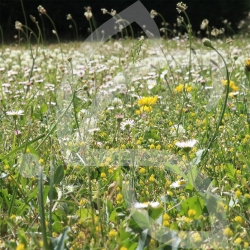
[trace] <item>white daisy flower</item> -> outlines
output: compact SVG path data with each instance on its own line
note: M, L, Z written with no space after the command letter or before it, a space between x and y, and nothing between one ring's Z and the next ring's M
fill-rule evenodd
M180 180L175 182L174 182L169 186L172 188L177 188L185 186L187 183L187 181L185 180Z
M135 125L135 124L134 120L129 119L123 122L122 121L120 127L124 132L125 129L129 129Z
M153 80L151 79L147 81L148 89L151 89L156 86L156 80Z
M6 114L10 116L19 116L24 115L24 111L23 110L20 110L16 111L7 111Z
M133 205L133 207L139 209L148 208L148 206L150 206L154 208L159 207L160 205L160 203L158 202L146 202L142 203L138 202L135 202Z
M180 148L193 148L194 146L198 141L194 139L190 140L182 142L176 142L175 145Z

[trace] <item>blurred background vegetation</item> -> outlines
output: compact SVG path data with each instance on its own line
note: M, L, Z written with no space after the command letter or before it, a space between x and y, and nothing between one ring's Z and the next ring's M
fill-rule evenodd
M105 0L103 1L91 0L23 0L24 7L29 26L35 30L36 28L28 16L33 15L37 20L41 26L42 21L37 9L38 5L42 5L55 23L60 39L66 41L72 39L73 35L73 30L69 28L71 22L66 19L66 15L70 13L76 22L78 27L79 34L82 40L83 39L88 36L88 29L89 25L84 15L85 10L84 7L91 6L93 14L97 22L97 27L110 18L109 14L104 16L100 9L105 8L108 10L115 9L118 13L131 5L136 0ZM209 26L218 28L225 27L224 20L228 20L231 24L231 26L236 34L240 31L238 27L241 20L245 20L250 10L250 0L187 0L183 3L186 3L188 7L187 12L190 18L194 30L198 31L201 23L204 18L209 19ZM15 21L19 21L24 24L25 23L21 5L21 0L0 0L0 24L3 30L5 41L14 42L14 36L18 33L15 29ZM176 4L180 1L176 0L159 0L155 1L151 0L140 0L148 10L149 12L153 9L163 15L167 23L169 23L171 28L176 21L178 14L176 10ZM52 41L57 39L55 37L52 33L53 26L45 16L43 19L47 38L51 38ZM160 18L155 18L156 23L160 26L161 20ZM139 32L135 34L139 35Z

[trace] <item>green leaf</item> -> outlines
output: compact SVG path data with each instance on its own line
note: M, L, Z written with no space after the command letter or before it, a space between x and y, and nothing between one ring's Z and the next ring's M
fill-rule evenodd
M118 217L117 212L116 210L113 210L109 218L110 221L114 223L118 222L117 221L117 215Z
M228 163L225 165L226 176L227 175L231 180L235 180L235 176L236 170L234 168L232 164Z
M0 190L0 191L2 194L7 205L9 206L10 200L9 202L8 193L8 189L4 189ZM2 204L1 202L0 204Z
M62 222L61 221L58 221L54 222L52 226L53 230L53 232L59 233L60 232L63 230Z
M127 239L131 239L132 237L131 233L125 231L124 228L125 227L120 227L119 232L120 239L121 241L125 241Z
M159 206L160 207L151 207L149 204L148 212L150 217L154 220L158 219L163 212L163 207Z
M189 171L188 175L187 173L187 177L189 184L191 184L193 187L195 182L195 181L198 174L198 167L195 165L194 164L191 168L191 172Z
M181 171L179 166L170 164L171 163L166 163L165 165L166 167L171 169L171 170L185 179L187 179L187 176Z
M43 103L40 108L41 113L45 114L47 112L48 108L46 104L44 103Z
M58 199L58 193L55 187L53 186L51 190L49 192L49 198L50 200L54 200Z
M64 166L62 165L60 166L58 166L55 171L54 176L54 184L59 184L62 180L64 177Z
M24 148L28 146L29 145L30 145L39 140L45 136L44 134L43 134L39 136L34 139L29 141L14 149L10 152L4 156L0 155L0 158L3 162L6 158L7 160L11 155Z
M82 208L76 211L76 215L77 215L82 219L91 218L91 210L89 209L84 209Z
M204 202L202 198L195 196L192 197L187 199L181 203L181 209L180 214L183 215L187 216L188 214L188 210L190 209L194 209L196 212L195 218L197 218L201 215L204 208Z
M129 226L132 230L136 232L140 232L150 227L150 223L149 219L148 214L146 211L142 211L134 210L132 213L132 214L131 218L129 222Z

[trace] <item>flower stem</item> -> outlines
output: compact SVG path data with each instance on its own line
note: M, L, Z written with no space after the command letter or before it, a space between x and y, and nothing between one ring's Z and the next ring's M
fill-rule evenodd
M210 46L222 59L223 62L225 66L226 72L227 83L226 90L226 94L223 105L222 110L220 115L219 120L217 124L216 129L205 151L202 156L203 159L207 154L218 133L219 128L221 125L225 112L228 98L230 82L230 78L228 68L225 60L219 51L217 50L212 46Z

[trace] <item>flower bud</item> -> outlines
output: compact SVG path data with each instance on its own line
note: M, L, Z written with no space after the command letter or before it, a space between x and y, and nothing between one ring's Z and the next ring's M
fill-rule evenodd
M203 45L207 47L212 47L212 44L210 40L206 38L203 38L202 41Z

